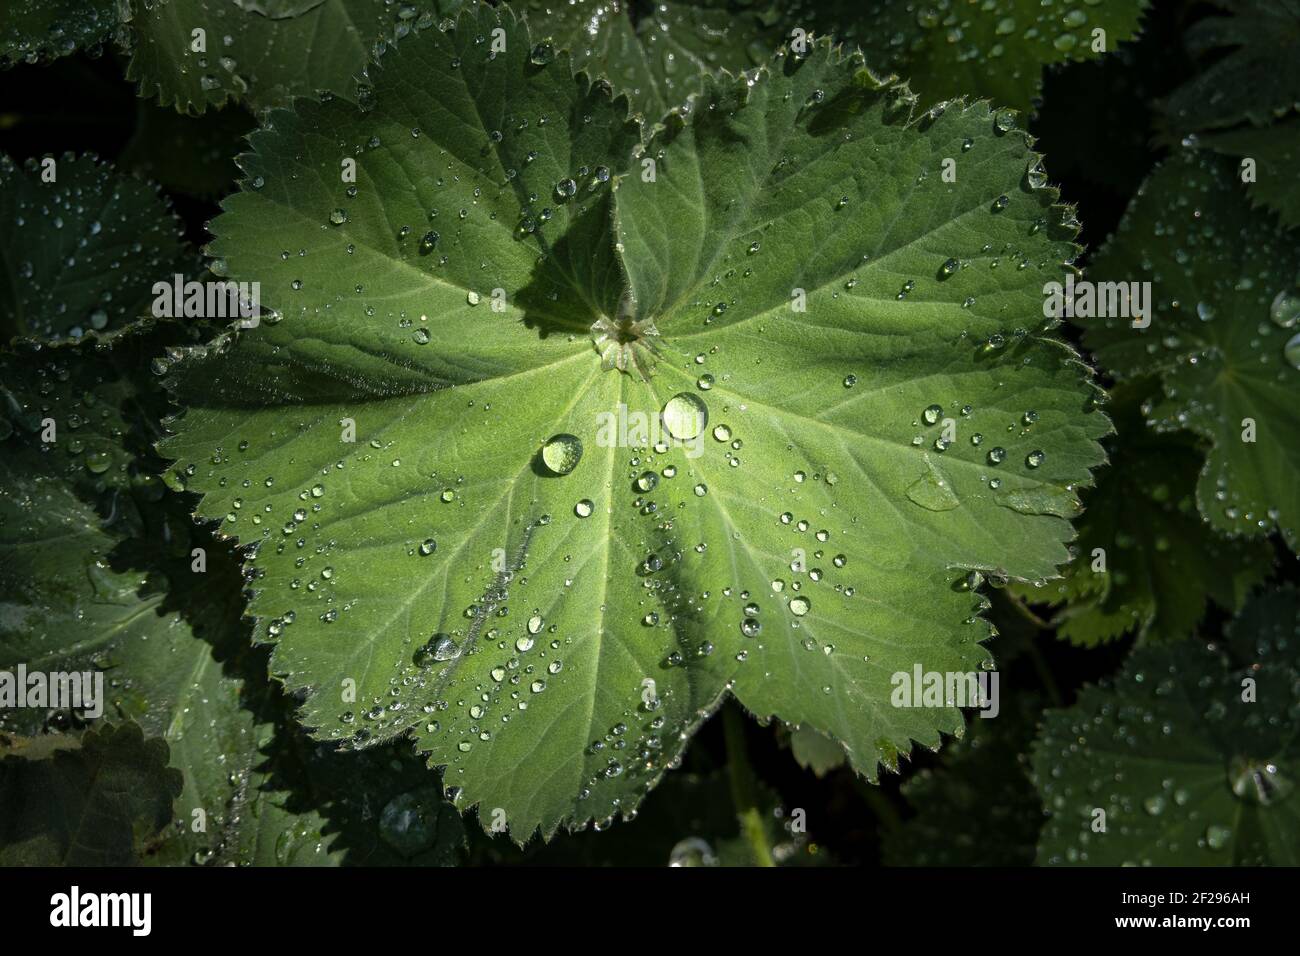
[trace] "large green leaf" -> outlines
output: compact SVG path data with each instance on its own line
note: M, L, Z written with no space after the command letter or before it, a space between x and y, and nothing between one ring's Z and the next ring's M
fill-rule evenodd
M1211 0L1224 14L1207 17L1189 28L1186 39L1190 52L1211 61L1205 70L1174 91L1164 105L1173 129L1181 133L1229 127L1246 122L1260 127L1300 107L1300 0Z
M19 335L62 339L93 331L115 331L148 312L154 282L170 282L175 272L192 273L195 258L185 253L179 222L155 186L118 173L90 156L53 158L49 167L30 159L22 168L0 153L0 217L8 226L0 237L0 342Z
M136 8L133 23L133 53L126 75L140 84L141 94L184 113L199 114L237 98L257 110L288 104L294 96L312 96L322 91L355 96L355 79L386 43L408 32L415 22L429 21L457 6L456 0L324 0L316 4L278 5L292 15L282 18L263 15L255 5L227 0L170 0L161 6ZM196 31L202 31L201 49L196 49Z
M905 94L824 45L801 62L781 58L755 79L711 83L688 118L674 117L627 169L640 135L621 102L572 71L566 54L535 61L533 40L508 9L476 9L447 31L425 31L402 42L375 74L372 107L307 102L252 137L247 186L214 224L214 253L232 277L256 279L283 320L187 354L173 369L185 411L163 449L202 500L198 512L247 545L258 636L275 643L272 670L304 698L301 719L322 737L358 746L408 733L445 773L460 806L503 811L514 839L632 810L729 689L752 711L815 727L841 742L862 774L961 725L957 709L890 707L891 674L910 670L972 671L989 661L967 568L1020 578L1049 577L1066 558L1067 521L1108 427L1076 354L1041 328L1041 286L1062 277L1075 233L1022 136L981 104L914 121ZM660 443L600 434L602 414L635 413L657 423L664 407L674 432ZM504 28L508 50L491 57L476 38ZM342 158L357 159L357 183L340 181ZM961 424L951 447L940 438L946 416ZM807 312L790 311L794 289L807 289ZM957 158L958 180L943 182L944 159Z
M111 36L120 25L127 0L7 0L0 8L0 68L6 68L18 62L37 63L73 53L82 47L98 45Z
M1112 413L1118 432L1109 443L1110 467L1101 474L1096 487L1084 493L1085 512L1075 521L1079 536L1063 579L1042 589L1020 588L1031 600L1063 606L1058 621L1058 635L1080 645L1095 645L1134 631L1143 639L1166 640L1191 636L1211 600L1232 612L1240 608L1252 588L1265 578L1272 565L1272 548L1265 540L1224 538L1200 517L1195 498L1197 479L1205 458L1195 437L1186 432L1161 433L1147 427L1143 407L1154 389L1148 379L1118 388L1113 395Z
M1085 341L1103 366L1119 377L1159 375L1165 394L1146 415L1159 430L1189 429L1212 444L1196 490L1200 510L1220 532L1258 536L1277 527L1292 550L1296 550L1300 525L1300 405L1295 401L1300 380L1300 247L1271 216L1251 209L1242 194L1233 163L1185 150L1166 161L1147 180L1113 236L1094 259L1088 278L1097 282L1150 282L1152 317L1148 328L1135 328L1126 316L1084 319Z
M7 754L7 748L0 747L0 864L4 866L124 866L134 863L140 850L166 826L181 788L180 774L167 768L168 746L157 738L146 739L137 725L127 724L88 731L74 747L56 747L41 758Z
M1040 836L1039 863L1103 865L1296 865L1300 860L1300 799L1293 795L1300 744L1294 727L1300 715L1300 665L1296 638L1300 605L1293 590L1281 598L1266 597L1259 612L1250 604L1243 615L1262 627L1253 653L1232 664L1218 650L1196 642L1136 649L1114 683L1084 690L1073 709L1049 713L1033 755L1034 774L1049 817Z

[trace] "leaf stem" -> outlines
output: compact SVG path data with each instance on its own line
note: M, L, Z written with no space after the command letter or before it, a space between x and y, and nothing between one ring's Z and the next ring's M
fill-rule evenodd
M1054 625L1035 614L1021 598L1017 595L1003 591L1003 595L1006 599L1019 614L1040 630L1051 630Z
M745 736L744 718L736 706L724 705L722 712L731 793L742 837L748 845L758 866L767 867L775 866L756 796L756 780L748 758Z

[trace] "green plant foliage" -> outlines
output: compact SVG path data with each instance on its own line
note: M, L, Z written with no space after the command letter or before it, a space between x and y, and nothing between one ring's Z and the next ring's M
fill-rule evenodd
M1292 798L1297 739L1293 729L1300 710L1295 691L1300 674L1297 657L1300 602L1291 590L1246 607L1238 626L1249 621L1256 652L1231 662L1221 650L1195 642L1136 649L1115 681L1084 690L1073 709L1049 713L1033 755L1034 777L1049 816L1039 840L1038 861L1045 864L1126 865L1295 865L1300 858L1300 803ZM1104 831L1095 830L1098 810L1105 812Z
M1300 107L1300 0L1210 0L1222 13L1192 24L1185 39L1191 53L1206 60L1209 66L1170 95L1165 107L1172 127L1179 133L1225 128L1244 122L1261 127Z
M649 5L617 0L531 0L517 6L542 46L538 53L561 48L571 52L574 66L606 79L629 96L633 107L649 121L657 120L674 107L683 105L690 94L699 92L704 73L725 69L733 73L759 66L786 37L781 26L781 13L776 6L724 0L670 0Z
M166 826L181 788L180 774L167 768L168 746L157 738L146 739L138 726L130 723L86 731L75 747L57 747L40 757L12 753L0 743L0 803L6 810L0 818L0 865L9 866L120 866L133 864L140 850Z
M399 4L391 0L322 0L318 3L237 4L230 0L171 0L155 8L137 10L133 23L133 50L127 76L138 83L143 96L193 116L238 99L256 111L289 104L294 96L313 96L321 91L355 97L356 78L386 43L405 35L415 23L430 22L459 4L454 0L413 0ZM203 31L202 50L196 50L195 30Z
M117 339L112 349L87 345L23 354L0 362L7 435L0 472L0 544L9 558L0 569L0 592L7 596L0 623L0 670L105 672L107 717L135 721L169 746L170 764L185 780L176 805L176 823L150 849L149 862L254 863L289 865L349 862L447 862L464 840L459 817L438 798L419 762L381 750L343 768L327 748L299 738L278 695L266 685L264 655L253 652L243 625L237 566L226 549L186 530L190 522L176 495L163 487L149 449L157 433L155 410L161 403L155 377L140 369L139 355L180 337L172 328ZM31 735L51 726L45 710L4 711L8 731ZM387 814L377 836L356 823L372 807ZM71 730L82 715L58 714L53 725ZM42 421L55 422L54 440L44 441Z
M884 858L887 864L909 866L1023 866L1033 862L1041 811L1039 800L1026 771L1024 754L1034 737L1043 702L1031 694L1017 698L1007 711L991 719L972 718L963 737L946 748L938 766L921 770L904 784L904 795L916 814L884 834Z
M1277 527L1293 552L1297 548L1300 490L1293 473L1300 462L1300 408L1294 399L1300 380L1300 247L1271 217L1251 209L1240 190L1231 163L1186 150L1163 163L1145 183L1114 235L1094 259L1087 278L1099 282L1152 282L1152 317L1148 328L1136 328L1122 315L1083 321L1085 341L1102 366L1120 378L1157 375L1164 393L1145 414L1157 430L1188 429L1209 443L1208 458L1197 485L1198 509L1218 532L1234 535L1261 535Z
M98 47L119 28L126 0L7 0L0 8L0 68L8 68L19 62L39 63L70 54L84 47Z
M1251 589L1262 581L1272 566L1272 547L1264 540L1224 538L1201 518L1196 505L1196 480L1205 460L1195 436L1185 432L1160 432L1147 427L1144 409L1153 392L1151 381L1138 381L1115 390L1110 410L1118 432L1109 441L1109 466L1094 488L1084 493L1085 511L1075 523L1079 536L1074 545L1076 555L1064 571L1063 579L1040 589L1022 587L1017 590L1030 600L1062 607L1058 636L1084 646L1110 641L1130 632L1155 642L1191 636L1211 600L1229 610L1239 610Z
M0 341L21 335L57 339L75 338L87 332L117 331L148 312L154 281L170 281L173 273L194 274L194 257L184 249L178 220L155 186L121 174L90 156L49 158L50 166L31 161L21 166L0 154L0 218L9 226L0 237Z
M1300 178L1294 173L1300 165L1300 119L1292 119L1266 128L1247 127L1200 136L1199 142L1217 152L1238 158L1241 163L1248 159L1255 163L1248 189L1252 202L1276 213L1283 224L1293 229L1300 225Z
M832 739L808 727L799 727L790 732L789 741L793 757L800 766L810 770L820 777L843 765L846 760L846 754L842 747Z
M1019 133L985 107L953 108L935 122L912 122L905 95L824 47L801 63L780 61L754 83L711 84L698 111L652 137L643 155L658 158L655 182L621 173L641 135L606 92L571 74L566 55L536 63L531 38L507 10L467 11L457 28L410 37L374 73L373 107L309 103L253 138L248 188L227 202L213 248L232 278L255 275L284 321L184 358L174 369L185 412L164 449L203 500L198 511L258 550L250 560L259 637L276 642L272 671L307 697L300 716L325 739L363 744L409 732L447 774L459 805L504 810L515 839L631 809L729 687L746 707L832 733L863 774L959 725L956 710L884 709L891 674L923 656L932 669L976 669L986 657L977 603L954 567L1039 579L1066 557L1062 541L1108 422L1089 405L1087 374L1064 343L1005 322L1005 311L1037 307L1040 285L1074 255L1073 230L1051 191L1028 184L1037 161ZM666 406L670 432L658 450L602 441L597 423L621 406L655 420ZM501 24L508 52L489 58L476 43ZM942 158L968 156L959 183L940 182ZM357 188L337 180L342 157L357 158ZM939 415L961 420L959 441L943 442ZM793 288L808 289L807 315L788 311ZM357 706L344 705L337 689L356 680ZM806 548L808 563L791 570L792 548ZM861 695L862 706L842 707L836 694ZM787 252L818 247L815 263Z
M1043 67L1047 65L1094 59L1137 35L1147 0L1082 0L1072 3L1031 0L865 0L865 4L843 0L828 4L807 0L808 15L838 40L859 44L873 69L894 71L907 79L925 107L960 96L989 98L997 105L1030 112L1041 89Z

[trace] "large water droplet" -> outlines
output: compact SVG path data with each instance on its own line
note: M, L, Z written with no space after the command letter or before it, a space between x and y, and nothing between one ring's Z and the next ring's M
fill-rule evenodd
M1284 358L1295 368L1300 369L1300 333L1297 333L1288 340L1284 347Z
M1300 319L1300 294L1289 290L1284 290L1275 297L1270 308L1270 319L1278 326L1285 329L1289 329L1295 326Z
M708 409L704 402L693 394L682 392L669 399L661 413L664 426L672 437L684 441L693 439L703 432L708 420Z
M542 448L542 461L546 468L556 475L561 476L571 473L577 466L583 454L583 448L581 440L572 434L560 433L549 439Z
M1293 783L1274 762L1262 760L1253 761L1240 757L1233 760L1229 769L1229 778L1234 795L1244 800L1263 805L1272 805L1288 797L1294 789Z

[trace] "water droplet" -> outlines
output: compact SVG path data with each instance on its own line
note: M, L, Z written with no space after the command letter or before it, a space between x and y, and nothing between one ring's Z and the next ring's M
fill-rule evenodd
M1300 369L1300 333L1291 337L1285 345L1283 353L1286 360L1295 368Z
M575 514L580 518L587 518L593 513L594 507L593 502L588 499L581 499L574 507Z
M1289 329L1295 326L1300 319L1300 294L1285 289L1275 297L1270 308L1270 318L1273 323L1283 329Z
M555 475L561 476L570 474L577 466L583 454L583 448L581 440L572 434L560 433L549 439L542 448L542 462Z
M717 866L719 862L717 856L707 842L697 837L689 837L678 842L671 849L668 863L669 867L710 867Z
M1207 844L1211 849L1218 850L1225 848L1231 839L1232 835L1231 829L1225 826L1219 825L1211 825L1206 829L1205 838Z
M708 409L704 402L694 394L683 392L671 397L663 408L661 415L664 426L672 437L685 441L693 439L703 432L708 419Z

